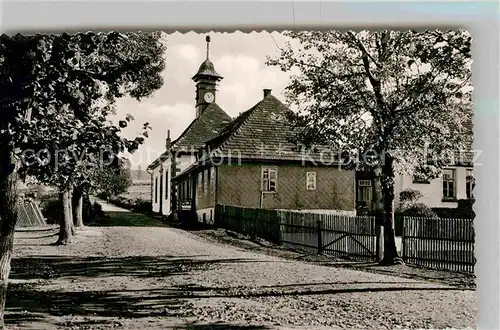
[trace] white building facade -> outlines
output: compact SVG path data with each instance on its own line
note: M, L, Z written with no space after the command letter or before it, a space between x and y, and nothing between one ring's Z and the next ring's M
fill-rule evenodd
M402 191L410 189L420 191L423 197L418 201L432 208L453 208L457 207L457 201L464 199L472 199L474 183L473 167L463 166L455 166L443 168L443 174L438 178L429 181L421 180L415 180L413 176L409 175L398 175L395 179L395 192L396 196L395 205L399 205L399 195Z

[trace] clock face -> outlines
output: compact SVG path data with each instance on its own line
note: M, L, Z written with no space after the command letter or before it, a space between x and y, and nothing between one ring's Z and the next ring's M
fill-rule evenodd
M214 94L210 92L209 92L205 94L204 95L204 100L209 103L213 102L214 100Z

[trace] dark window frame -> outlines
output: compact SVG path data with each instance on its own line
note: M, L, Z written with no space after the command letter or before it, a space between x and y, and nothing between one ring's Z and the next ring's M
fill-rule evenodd
M358 179L356 183L357 183L357 202L358 204L362 204L366 207L370 207L369 203L373 203L373 183L371 180L363 179ZM369 198L368 200L361 199L362 194L363 196L362 190L366 190L368 192ZM367 183L365 184L360 184L362 183Z
M456 200L456 169L444 169L443 171L442 184L442 191L443 201L452 201ZM451 179L445 177L446 173L444 172L451 172Z
M473 169L466 169L466 195L467 199L473 199L474 197L473 192L475 185L475 178L473 174Z

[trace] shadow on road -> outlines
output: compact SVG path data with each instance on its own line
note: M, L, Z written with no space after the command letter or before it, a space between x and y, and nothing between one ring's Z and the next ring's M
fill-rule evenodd
M185 286L176 286L164 289L131 290L77 291L45 291L11 286L7 302L8 320L11 321L17 317L26 319L22 312L26 310L31 313L40 314L46 313L55 316L73 315L88 316L136 318L145 317L190 317L195 316L190 300L194 299L225 298L245 298L291 296L317 295L368 292L406 291L447 290L458 290L450 287L418 287L401 285L386 287L352 287L352 283L345 283L343 288L336 289L306 290L307 284L298 284L288 291L278 287L240 288L228 288Z
M61 316L68 315L135 318L148 317L195 317L192 299L275 297L354 293L365 292L444 290L457 290L456 288L439 286L419 286L412 282L354 282L304 283L251 287L210 287L195 285L173 286L142 290L94 290L90 287L82 291L53 290L47 291L40 287L15 284L10 285L7 303L7 322L12 323L35 320L43 315ZM229 264L237 264L261 262L273 262L250 259L220 259L200 260L203 256L173 257L175 256L104 258L95 257L83 258L47 256L13 259L11 279L45 279L71 277L76 281L100 277L113 276L163 278L170 276L206 271L214 267L223 267ZM211 325L213 329L238 329L234 326L221 324ZM193 325L185 329L212 329L207 325ZM261 327L245 327L240 329L266 329Z
M224 323L215 323L211 324L190 324L185 326L179 327L175 327L172 329L179 330L183 329L190 330L226 330L230 329L241 330L261 330L272 329L274 328L263 325L240 325Z
M80 258L69 256L54 256L15 258L12 261L11 279L42 279L66 277L86 277L119 276L159 277L177 275L194 271L200 271L221 264L271 262L266 260L246 259L242 258L212 259L204 260L195 258L206 257L203 255L198 255L189 257L169 256L163 256L159 257L135 256L108 258L102 257L90 257Z

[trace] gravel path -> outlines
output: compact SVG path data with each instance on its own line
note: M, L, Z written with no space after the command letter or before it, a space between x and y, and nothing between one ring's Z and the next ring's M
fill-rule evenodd
M98 198L92 196L89 198L91 203L97 202L101 205L104 212L124 212L129 213L130 211L126 209L118 207L112 204Z
M64 247L42 245L55 241L55 232L17 232L12 274L13 281L7 302L7 323L12 324L11 329L43 329L60 328L83 329L106 329L114 327L129 329L161 328L216 329L246 329L249 324L255 329L301 328L306 329L336 328L367 329L473 327L475 318L475 292L468 290L462 290L439 284L353 270L315 265L254 253L232 246L211 242L191 233L177 229L162 227L89 227L77 234L74 244Z

